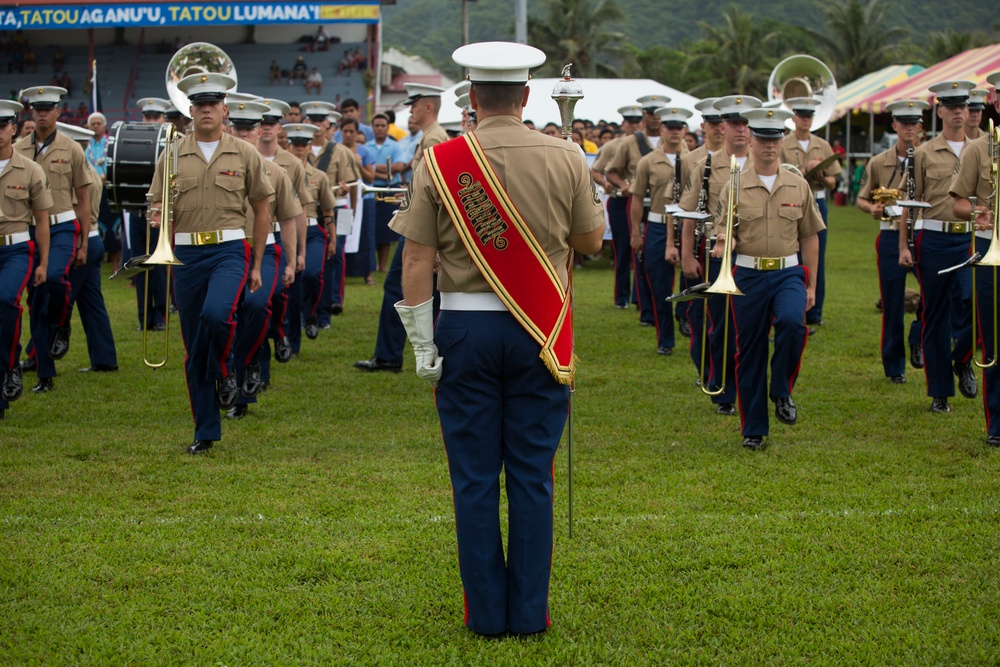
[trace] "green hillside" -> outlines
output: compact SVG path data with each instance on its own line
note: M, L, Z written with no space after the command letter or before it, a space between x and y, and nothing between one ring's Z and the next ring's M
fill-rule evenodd
M451 68L450 54L461 42L461 0L398 0L397 6L385 6L384 37L386 45L396 47L408 53L421 55L447 71ZM618 0L629 16L624 24L608 26L626 33L631 44L642 50L655 46L680 47L683 42L702 38L697 22L717 20L733 2L729 0L701 0L697 2L670 0ZM976 0L953 0L947 3L913 0L894 4L907 10L898 12L898 24L909 28L911 41L919 48L927 33L952 29L956 31L989 30L1000 21L1000 13L994 5ZM470 40L475 41L495 39L512 39L515 0L480 0L468 4ZM796 25L818 26L822 16L821 4L812 2L746 0L738 4L740 9L761 19L773 19ZM541 13L541 2L528 0L529 15L535 16Z

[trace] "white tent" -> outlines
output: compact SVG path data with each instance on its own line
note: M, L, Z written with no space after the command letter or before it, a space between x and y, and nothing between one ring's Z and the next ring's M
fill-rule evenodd
M686 108L695 115L689 120L689 126L692 130L701 125L701 115L693 108L699 99L649 79L577 79L583 89L584 97L577 103L574 113L575 117L591 120L595 123L601 119L611 122L621 122L618 108L635 102L638 97L655 94L671 98L671 104ZM523 118L534 122L539 129L549 122L560 123L558 107L550 96L558 78L540 78L529 81L530 94L528 103L524 110ZM453 90L460 84L456 84L446 90L442 97L442 106L438 121L443 124L460 122L462 113L455 104L457 98ZM409 114L407 106L397 109L397 126L405 128Z

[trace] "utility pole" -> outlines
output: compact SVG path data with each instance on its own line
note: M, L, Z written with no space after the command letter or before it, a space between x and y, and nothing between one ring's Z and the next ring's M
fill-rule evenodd
M527 0L515 0L515 42L523 44L527 44Z

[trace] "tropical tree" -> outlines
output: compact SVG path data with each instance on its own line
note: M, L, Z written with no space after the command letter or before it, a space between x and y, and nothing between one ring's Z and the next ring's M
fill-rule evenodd
M574 76L616 78L620 73L615 63L621 63L630 56L625 47L627 38L624 33L609 30L607 25L625 20L626 14L616 0L543 0L545 19L528 18L528 42L544 50L548 59L539 74L543 76L557 75L565 64L573 63Z
M825 23L823 31L807 28L803 29L813 38L826 54L824 62L832 69L839 84L846 84L891 63L907 33L905 29L891 23L890 18L894 14L890 0L842 0L824 7Z
M947 59L970 49L991 45L993 41L990 36L981 31L969 32L957 32L951 29L941 32L937 32L929 34L930 40L926 50L926 64L930 65Z
M749 14L741 11L735 6L730 6L717 26L703 21L698 23L704 35L706 42L714 44L716 48L710 52L697 54L690 59L684 71L699 69L713 74L687 91L694 95L724 95L735 93L752 95L765 99L767 80L774 62L774 49L780 34L775 31L768 31Z

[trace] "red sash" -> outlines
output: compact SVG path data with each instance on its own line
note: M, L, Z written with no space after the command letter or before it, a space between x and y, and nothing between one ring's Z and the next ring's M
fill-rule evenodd
M494 291L514 317L541 346L540 357L555 379L562 384L571 384L575 373L571 305L572 300L552 263L501 185L474 133L428 148L424 154L434 184L467 251Z

